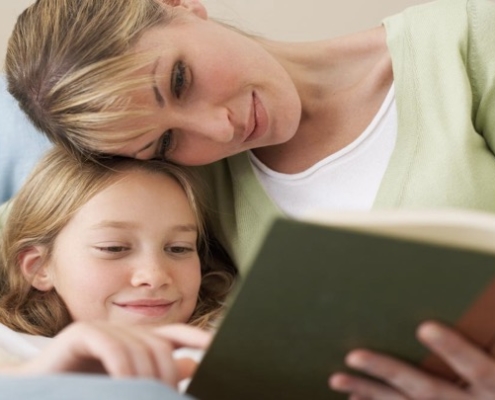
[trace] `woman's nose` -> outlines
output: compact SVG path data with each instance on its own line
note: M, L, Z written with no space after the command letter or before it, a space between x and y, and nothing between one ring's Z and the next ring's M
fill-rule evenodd
M213 108L215 107L198 107L186 115L185 114L182 120L182 127L180 130L185 133L198 137L199 136L203 139L220 143L227 143L233 140L235 136L235 129L230 119L228 109L223 107Z

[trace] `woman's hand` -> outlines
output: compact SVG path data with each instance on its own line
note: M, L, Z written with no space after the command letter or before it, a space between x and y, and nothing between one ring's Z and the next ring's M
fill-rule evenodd
M355 400L365 399L370 400L376 399L385 400L427 399L446 400L472 400L495 399L495 360L454 331L437 323L427 322L421 325L418 330L418 339L433 352L440 356L468 385L462 388L454 384L431 375L394 358L364 350L355 350L347 355L346 364L371 376L378 378L387 384L382 384L363 378L341 373L337 373L330 378L330 385L332 389L351 394L350 399Z
M113 377L130 377L155 378L175 387L180 380L190 377L194 372L197 365L192 359L174 359L172 354L175 349L183 346L204 349L208 346L211 340L211 335L205 331L185 325L177 324L169 325L158 328L129 327L109 324L104 322L88 323L82 322L72 324L57 335L54 339L37 357L14 368L10 372L25 374L38 374L74 372L105 373Z

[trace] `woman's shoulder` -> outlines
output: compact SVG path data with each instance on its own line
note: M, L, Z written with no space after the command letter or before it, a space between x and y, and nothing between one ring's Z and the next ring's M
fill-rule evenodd
M483 18L490 30L495 30L494 18L495 0L437 0L411 7L399 14L387 18L383 21L387 34L387 43L392 54L395 58L395 63L404 62L407 66L411 63L433 63L446 65L450 59L457 59L461 57L467 62L471 46L481 43L492 43L493 34L480 34L480 15L493 15Z
M395 62L408 65L421 63L432 68L453 68L461 59L475 92L482 92L492 87L491 83L495 68L494 40L495 36L495 0L437 0L406 9L403 13L388 18L383 21L387 31L387 41Z
M383 23L387 28L391 27L398 28L405 31L414 32L416 36L420 37L422 36L427 37L432 30L442 30L456 28L461 30L467 26L467 12L468 4L472 1L486 1L484 0L437 0L415 5L405 9L400 13L384 18ZM420 27L422 30L415 30Z
M443 31L447 34L447 29L457 28L456 31L469 31L477 28L476 24L483 24L487 23L494 25L495 0L435 0L415 5L408 8L397 14L388 17L383 20L385 26L393 24L400 25L404 27L422 27L424 32L429 32L433 30ZM422 31L415 31L417 35Z

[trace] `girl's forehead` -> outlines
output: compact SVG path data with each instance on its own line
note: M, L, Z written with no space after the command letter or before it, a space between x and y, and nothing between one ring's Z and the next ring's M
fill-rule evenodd
M197 216L184 189L180 183L166 172L156 171L148 171L136 168L117 172L114 177L110 180L75 212L68 224L75 227L86 227L98 224L100 220L132 221L136 226L152 222L158 226L166 225L170 222L177 221L184 221L197 225Z

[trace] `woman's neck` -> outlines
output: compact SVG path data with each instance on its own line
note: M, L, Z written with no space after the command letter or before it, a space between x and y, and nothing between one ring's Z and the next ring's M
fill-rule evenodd
M255 155L270 168L285 173L295 173L303 171L329 155L341 149L356 139L369 124L379 109L393 80L390 57L386 46L384 29L380 27L361 33L329 40L306 43L284 43L261 40L261 44L274 56L289 73L297 88L302 104L302 119L296 135L286 143L254 150Z

